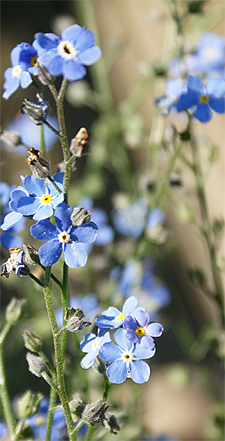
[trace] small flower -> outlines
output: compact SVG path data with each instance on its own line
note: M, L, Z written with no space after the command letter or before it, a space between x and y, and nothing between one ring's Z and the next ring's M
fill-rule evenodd
M158 337L162 335L163 330L163 326L158 323L152 323L148 324L149 322L149 314L143 311L136 311L133 316L128 316L125 318L123 326L126 331L126 336L130 341L134 343L138 343L142 348L149 349L153 349L155 345L154 339L151 337Z
M3 230L7 230L17 223L23 216L33 216L32 218L38 221L50 217L53 213L53 209L63 201L64 197L63 193L59 193L51 182L49 181L47 186L44 180L32 175L27 175L23 180L24 188L20 186L11 192L11 199L9 205L13 211L6 216L1 227ZM63 189L63 173L58 173L52 177L60 189Z
M186 90L183 81L179 78L175 78L177 79L172 79L167 81L166 86L166 94L161 96L156 97L155 102L155 103L158 107L162 109L162 115L166 115L170 112L173 107L176 107L176 103L179 98L184 91Z
M125 330L121 328L115 333L114 337L117 345L111 342L110 343L106 343L100 348L99 355L106 363L111 363L106 370L106 375L111 383L122 384L127 378L131 378L136 383L141 384L148 381L150 374L150 369L149 365L141 360L150 358L155 355L155 347L151 349L146 349L142 348L138 345L134 346L134 344L127 339Z
M137 200L137 201L123 208L119 207L113 211L112 216L113 222L116 229L120 234L134 238L136 238L140 236L144 230L145 226L146 216L148 212L148 207L146 203L142 200Z
M44 50L39 56L38 62L42 65L54 76L58 76L63 75L68 81L76 81L82 79L86 74L86 70L84 66L85 65L89 66L96 62L101 56L101 51L99 47L95 45L95 37L92 31L89 30L76 24L71 26L70 26L62 32L62 38L52 33L45 34L41 33L36 33L35 38L39 46Z
M49 102L43 99L42 95L41 94L37 94L38 102L31 99L25 98L22 104L21 111L22 114L27 114L32 122L36 124L37 125L42 125L47 116L49 112Z
M212 110L213 110L220 114L225 113L225 83L222 79L218 77L210 78L206 86L204 86L203 82L199 76L189 76L187 79L187 92L181 95L177 103L177 110L180 111L194 107L193 116L203 123L205 123L211 120L213 114Z
M21 237L13 233L19 233L24 229L25 225L25 219L21 219L20 221L6 232L3 232L0 236L0 244L7 249L12 248L17 248L17 247L21 248L23 244L23 241ZM0 184L0 203L2 210L0 217L0 223L1 225L4 220L5 215L6 216L10 209L9 208L10 193L14 188L14 186L10 186L6 183L2 182Z
M30 73L37 74L37 52L35 48L27 43L24 42L19 44L12 50L11 55L12 66L6 70L4 75L6 80L4 84L4 88L6 89L3 94L3 98L8 99L12 93L14 93L18 88L20 84L22 88L27 88L32 82L32 78Z
M11 248L9 249L10 253L10 257L9 258L2 266L2 271L1 276L6 276L6 278L8 278L11 272L15 270L17 277L26 276L30 273L30 270L27 264L25 264L23 260L24 256L25 253L18 247L16 248Z
M87 334L84 336L84 340L81 342L80 347L83 352L87 352L87 355L83 358L81 362L81 366L85 369L87 369L93 365L97 356L98 356L100 348L101 348L104 343L112 341L111 340L110 333L107 331L99 329L98 331L98 335L96 336L95 334L91 333L92 334Z
M65 263L71 268L75 268L79 266L85 266L87 259L87 254L81 243L93 242L95 240L97 232L97 226L92 222L76 227L78 226L73 227L71 219L73 208L68 206L64 203L63 203L56 207L55 216L56 226L52 224L49 220L42 220L32 226L30 230L33 237L40 240L49 240L46 244L42 245L39 250L40 263L45 266L49 266L58 261L63 250Z
M138 302L136 298L132 296L125 301L125 302L123 306L122 311L120 311L116 308L111 306L105 311L102 312L102 316L96 318L96 323L94 324L100 328L104 328L115 329L123 325L126 316L129 315L134 312ZM145 308L140 308L143 309Z
M28 424L33 430L34 433L33 438L35 440L45 440L46 434L47 425L48 417L48 409L49 405L48 398L44 397L40 404L39 411L31 417L26 420ZM53 414L53 419L51 435L51 441L61 441L64 437L67 432L66 426L66 422L64 412L62 409L56 409Z

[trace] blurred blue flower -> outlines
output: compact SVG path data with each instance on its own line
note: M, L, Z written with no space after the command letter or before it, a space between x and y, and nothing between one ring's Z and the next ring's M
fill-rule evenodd
M126 337L133 343L138 343L141 347L146 349L150 349L154 348L155 344L153 337L158 337L162 335L163 330L163 326L159 323L149 323L150 318L148 313L140 310L135 312L133 316L128 316L125 318L123 326L126 331Z
M177 99L178 100L182 93L186 92L186 88L182 79L181 78L177 78L175 79L171 79L167 81L166 86L166 94L155 98L155 103L161 110L162 108L162 113L163 115L167 115L174 106L176 108Z
M87 353L81 361L81 365L84 369L88 369L90 367L94 364L95 360L99 353L99 351L103 344L111 341L111 337L109 332L103 329L98 329L98 333L96 337L96 335L92 333L88 334L85 335L83 340L80 344L80 347L83 352L87 352Z
M113 210L112 215L114 226L118 233L123 235L133 237L131 238L136 238L140 236L144 230L146 222L146 218L148 211L148 207L146 203L142 200L137 200L137 201L123 208L118 208Z
M80 295L76 297L71 297L69 301L69 306L74 309L79 308L83 311L87 320L93 322L96 316L99 312L99 302L97 297L94 293L90 293L84 296ZM55 312L55 314L57 322L59 328L62 328L63 324L62 310L58 308Z
M180 111L191 108L195 109L194 110L193 114L195 118L196 118L203 123L205 123L212 119L213 110L220 114L225 113L225 81L218 77L210 78L205 86L199 76L189 76L187 79L187 92L181 95L177 103L177 110Z
M11 131L19 133L23 143L28 147L33 147L36 149L40 150L40 127L32 122L27 115L18 114L15 118L6 128L7 131ZM43 125L45 143L46 147L46 151L50 151L58 139L58 136L50 129L45 125ZM15 147L10 145L3 141L2 142L3 146L7 151L18 154L22 156L27 156L27 151L26 147L20 144L19 146ZM48 117L48 121L54 128L58 129L58 125L57 118L53 116Z
M125 301L121 312L117 308L110 306L107 310L103 311L101 317L97 317L96 320L95 324L100 328L104 328L115 329L123 325L125 317L133 313L136 311L136 307L138 302L136 298L132 296ZM140 308L143 309L145 308Z
M8 432L7 427L4 422L0 421L0 440L4 440L4 439L6 440L7 438L6 437Z
M48 417L48 413L49 401L47 397L42 399L40 404L39 411L31 417L26 420L29 425L33 430L34 434L33 440L45 440L46 433L46 429ZM63 435L67 434L66 422L63 409L56 409L53 414L53 420L50 441L60 441L63 439Z
M101 57L101 50L95 43L95 37L92 31L89 30L76 24L71 26L70 26L62 32L62 38L52 33L42 34L44 33L39 33L35 34L35 38L42 49L45 49L39 55L38 62L42 65L54 76L58 76L63 75L68 81L76 81L81 79L87 74L84 65L89 66L96 62Z
M40 263L45 266L50 266L58 261L63 250L65 262L70 268L75 268L79 266L83 267L86 263L87 259L87 255L86 251L82 245L82 243L92 242L95 240L97 233L97 226L92 222L79 226L72 227L71 215L73 211L73 207L68 206L64 203L62 203L56 207L55 216L56 226L52 224L49 220L42 220L31 226L31 234L34 238L48 242L41 246L39 250Z
M35 48L27 43L23 42L15 47L11 52L11 57L12 67L7 68L4 75L5 78L3 98L8 99L18 88L20 86L23 88L27 88L32 82L31 73L37 76L37 52Z
M114 338L117 344L117 345L111 342L106 343L100 348L99 355L106 363L111 363L106 370L106 375L111 383L122 384L127 378L131 378L136 383L141 384L148 381L150 374L150 368L148 364L142 361L142 359L149 359L155 355L155 347L151 349L144 349L139 346L141 345L135 345L127 339L125 330L121 328L115 333Z

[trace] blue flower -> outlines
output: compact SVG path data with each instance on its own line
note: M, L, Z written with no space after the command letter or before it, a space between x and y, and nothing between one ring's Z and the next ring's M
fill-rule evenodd
M69 302L69 306L76 309L77 308L81 308L81 309L84 313L87 320L92 322L95 318L96 316L99 312L99 302L97 297L94 293L90 293L84 296L80 295L76 297L71 297ZM62 310L58 308L55 312L55 314L57 322L59 328L62 328L63 324Z
M103 344L111 341L110 333L109 332L105 330L100 329L99 328L98 333L97 337L96 335L92 333L88 334L85 335L83 340L80 344L80 347L83 352L87 352L87 353L81 361L81 365L84 369L88 369L90 367L94 364L95 360L99 353L99 351Z
M167 81L166 86L166 94L155 98L155 103L161 110L162 108L162 113L163 115L167 115L173 107L176 107L177 100L178 100L182 93L184 93L186 90L185 86L183 82L180 78L175 78L177 79L172 79Z
M5 276L8 278L11 272L14 270L18 278L28 275L30 271L28 266L23 261L24 255L25 255L24 251L19 248L10 248L10 256L8 260L2 265L2 271L1 276Z
M2 233L0 237L0 244L4 246L6 249L13 248L22 247L23 241L21 237L14 234L14 233L18 233L22 231L24 229L25 225L25 219L21 219L16 225L11 228L6 232ZM14 186L10 186L6 183L2 182L0 184L0 202L1 208L0 223L1 225L3 221L9 210L9 206L10 194L11 192L14 188Z
M48 416L49 399L45 397L42 400L40 404L39 411L31 417L26 420L28 424L33 430L34 434L33 435L33 440L45 440L47 424ZM53 420L50 441L60 441L67 432L66 423L64 412L62 409L56 409L53 414Z
M28 175L22 179L24 187L20 186L13 190L11 194L11 199L9 205L12 211L11 213L7 214L1 227L3 230L7 230L17 223L23 216L33 216L32 218L38 221L50 217L53 213L53 209L63 201L64 197L63 193L59 193L58 191L50 181L46 184L44 180L33 175ZM52 177L60 189L63 190L63 173L57 173Z
M92 222L79 226L72 226L71 215L73 211L73 207L69 207L64 202L55 209L55 216L56 226L52 224L49 220L42 220L30 227L31 234L34 238L48 242L40 247L39 254L40 262L45 266L49 266L58 261L63 250L65 262L69 267L74 268L85 265L87 260L87 253L81 243L93 242L95 240L97 233L97 226Z
M137 200L137 201L123 208L120 208L113 210L112 217L114 225L116 229L120 234L134 238L136 238L140 236L144 230L146 222L146 216L148 212L148 207L146 203L142 200Z
M6 69L5 74L4 73L5 79L4 88L6 89L3 94L3 98L8 99L12 93L14 93L20 85L23 88L27 88L32 82L32 78L30 73L37 74L37 67L36 69L37 61L37 52L34 47L24 42L17 45L11 52L11 57L12 67ZM20 58L22 55L22 59Z
M35 148L40 150L40 127L32 123L27 115L18 114L12 122L7 126L6 131L13 131L19 133L23 143L27 146L31 146ZM58 139L57 135L50 130L45 124L43 128L44 132L44 136L46 147L46 151L49 151L54 145ZM16 147L12 147L7 144L3 142L3 145L6 150L13 153L25 156L27 153L27 148L20 144ZM53 116L48 117L48 121L53 127L58 128L57 118Z
M136 298L132 296L125 301L125 302L123 306L122 311L120 311L116 308L111 306L106 310L102 312L102 316L96 318L96 323L94 324L100 328L104 328L115 329L123 325L125 317L130 314L134 312L138 302ZM140 308L143 309L145 308Z
M123 326L126 331L126 337L133 343L138 343L142 348L149 349L154 349L155 343L153 337L158 337L162 335L163 330L163 326L159 323L152 323L148 324L149 322L149 314L140 310L135 312L133 318L132 316L128 316L125 318Z
M187 93L182 94L177 103L177 110L181 111L185 109L194 108L193 114L195 118L204 123L212 119L213 110L220 114L225 113L225 83L222 79L218 77L210 78L206 86L204 86L203 82L199 76L189 76L187 79Z
M89 30L76 24L71 26L70 26L62 32L62 38L52 33L43 34L38 32L35 36L39 46L45 51L39 54L38 62L42 65L54 76L58 76L63 75L68 81L76 81L81 79L87 74L84 65L89 66L96 62L101 57L101 51L99 47L95 45L95 37L92 31Z
M99 352L99 356L107 363L111 363L106 370L107 377L111 383L122 384L127 378L131 378L136 383L141 384L148 381L150 374L150 369L149 365L140 359L149 359L155 355L155 347L151 349L144 349L139 346L141 345L135 345L127 339L125 329L120 329L113 335L118 346L112 342L106 343L102 346Z

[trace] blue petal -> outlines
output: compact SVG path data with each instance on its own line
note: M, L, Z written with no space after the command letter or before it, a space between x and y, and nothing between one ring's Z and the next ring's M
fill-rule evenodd
M56 48L60 42L62 40L58 36L52 33L45 33L47 34L40 33L36 33L34 36L34 37L38 42L39 45L46 50L51 50Z
M222 114L225 113L225 97L220 97L222 98L210 98L210 100L209 104L212 109L218 113Z
M119 329L118 329L114 335L114 338L117 343L122 349L126 351L128 350L130 351L133 347L133 343L128 340L126 336L126 332L125 329L121 328Z
M126 336L128 340L135 344L136 343L137 343L139 339L136 333L133 331L129 329L126 329Z
M82 28L80 25L76 24L75 24L68 27L63 31L61 35L63 41L64 40L68 40L74 43L74 45L77 39L78 39L80 34L82 30Z
M80 347L83 352L88 352L92 349L94 341L95 341L96 337L95 333L85 334L84 338L80 344Z
M97 46L96 45L86 50L85 50L77 55L78 60L83 64L86 66L89 66L96 62L100 57L101 57L102 53L101 49Z
M97 235L97 231L98 229L96 225L92 222L91 222L81 226L72 228L71 231L71 235L75 235L79 242L86 243L92 243L95 239Z
M46 186L44 180L37 177L33 175L27 175L24 179L23 185L30 195L41 197L46 193Z
M86 75L86 71L85 67L81 64L77 58L73 58L75 59L68 60L64 60L62 68L62 75L70 81L77 81L81 79Z
M139 340L139 346L144 349L147 350L154 350L155 348L155 343L153 338L147 335L142 336Z
M23 43L19 44L11 51L11 58L12 66L15 66L19 64L19 56L22 46Z
M105 225L100 225L97 233L96 242L95 240L96 245L103 246L113 241L115 235L114 231L111 226Z
M58 227L61 231L68 231L71 227L72 225L71 216L73 209L73 208L69 206L63 202L64 203L62 203L56 207L55 213L55 217L56 223Z
M19 247L20 248L22 247L23 243L23 242L22 238L16 235L15 235L8 233L3 233L0 237L0 241L2 244L6 249Z
M80 363L83 368L86 369L87 369L93 365L98 354L97 353L93 351L94 352L90 352L84 356L84 357L81 361Z
M164 329L162 325L159 323L150 323L147 328L146 331L147 334L153 337L157 337L161 336Z
M27 88L32 82L33 81L31 75L28 73L30 72L22 71L20 75L20 83L22 88Z
M149 315L149 314L142 310L139 310L135 312L134 316L136 320L137 320L141 327L145 327L148 323L150 318Z
M1 225L1 229L3 230L7 230L13 226L15 224L21 220L23 216L21 213L11 212L5 216L3 224Z
M149 348L147 349L142 347L138 344L137 344L134 349L133 352L134 357L137 359L147 359L151 358L155 355L156 349L156 347L155 346L149 349Z
M120 384L124 382L126 380L127 376L127 367L125 362L118 360L111 364L107 369L106 374L108 378L111 383Z
M128 298L125 302L123 306L122 312L126 315L133 311L137 305L138 301L137 300L134 296L132 296Z
M225 81L221 78L219 77L209 78L206 88L207 92L208 95L212 95L216 97L221 97L225 92Z
M61 57L56 49L51 51L45 52L40 56L40 58L39 62L49 71L51 75L55 76L59 76L62 74L63 58Z
M203 84L202 79L198 76L188 76L187 81L187 85L188 91L190 91L198 96L204 94L205 94L205 88Z
M141 361L135 361L135 360L131 363L130 364L130 375L132 380L136 383L141 384L148 381L150 376L150 369L149 365L145 362Z
M62 245L59 241L55 239L56 240L51 240L40 247L39 252L38 252L41 264L45 266L50 266L57 262L59 260L62 250Z
M88 30L84 27L83 26L80 33L75 46L77 51L83 51L89 48L95 44L95 37L94 33L90 30Z
M24 197L20 198L18 202L18 206L17 210L24 215L29 216L29 215L33 215L38 209L40 205L40 200L36 198L31 196L32 197ZM38 220L37 218L36 220Z
M112 362L120 358L121 358L122 352L120 348L115 344L111 342L106 342L108 343L103 344L99 351L99 355L104 361L108 362Z
M32 236L37 239L45 241L58 238L59 231L58 231L57 227L50 222L50 221L46 219L47 220L42 220L31 226L30 231Z
M32 219L37 221L51 217L53 213L53 209L51 205L49 204L44 204L44 205L39 207L36 213L33 217L34 218Z
M184 93L186 94L182 94L180 98L178 100L176 106L177 111L179 112L183 110L191 108L191 107L196 105L198 101L198 99L196 95L192 93Z
M197 107L197 108L194 113L194 117L201 121L201 122L205 123L212 119L212 112L208 104L199 104Z
M17 187L16 189L11 192L11 202L10 200L9 206L13 211L17 211L18 209L19 202L22 197L26 197L28 196L28 192L24 189L21 187Z
M135 331L137 328L137 323L133 317L129 315L125 318L123 326L126 331L127 329Z
M64 253L65 263L71 268L82 267L86 264L87 260L87 255L86 251L83 246L77 243L73 242L71 243L66 243L64 246Z

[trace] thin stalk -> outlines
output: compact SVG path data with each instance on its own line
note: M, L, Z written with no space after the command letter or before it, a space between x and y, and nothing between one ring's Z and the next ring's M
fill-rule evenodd
M7 322L4 327L0 335L0 395L2 403L3 411L11 440L14 440L15 431L16 429L16 425L14 417L12 410L9 396L6 381L5 369L4 365L3 346L4 341L6 337L12 326L12 324Z
M63 318L63 326L67 325L66 324L66 322L64 318L65 316L65 308L69 306L69 302L68 285L68 267L64 261L63 266L63 279L61 295L62 304ZM64 357L66 347L67 337L67 332L64 332L62 336L61 342L61 346L62 356Z
M15 433L14 441L18 441L20 438L21 433L24 427L24 426L26 419L27 418L22 418L17 425L16 430L16 435Z
M52 177L49 175L48 177L49 181L53 184L57 191L58 191L61 195L62 191L58 186Z
M109 393L111 386L111 384L108 379L106 375L104 375L105 385L105 389L104 391L102 400L105 401L107 401Z
M54 133L58 136L59 136L59 131L52 126L47 120L44 120L44 124Z
M48 413L48 417L46 431L45 441L50 441L52 427L53 419L53 414L54 410L53 409L56 403L58 393L57 395L57 392L52 388L51 388L49 404ZM56 373L54 377L53 375L53 380L56 384L57 378Z
M93 439L92 437L94 430L95 432L95 427L93 426L89 426L87 436L85 441L91 441Z
M44 283L43 285L43 282L42 282L35 276L31 273L29 273L29 277L36 282L39 286L43 287Z
M45 159L46 159L47 155L46 157L46 149L44 135L44 126L42 123L40 126L40 145L41 157Z
M63 368L63 364L60 339L58 335L58 327L55 316L54 309L51 296L50 287L50 279L51 267L47 267L45 275L45 284L43 288L46 306L53 336L55 353L58 390L61 403L63 407L66 421L68 430L69 438L72 441L76 440L76 435L72 433L74 430L74 426L68 402L65 386Z

